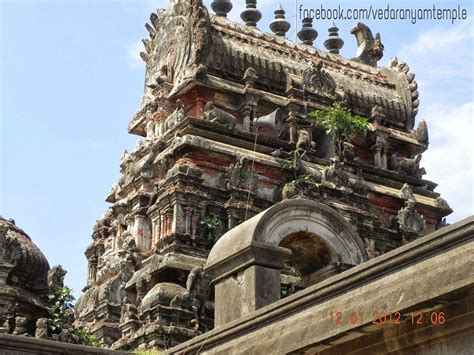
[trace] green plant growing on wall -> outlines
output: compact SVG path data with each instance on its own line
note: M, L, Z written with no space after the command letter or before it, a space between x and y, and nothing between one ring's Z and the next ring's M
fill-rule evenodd
M72 294L72 289L66 286L64 286L54 290L51 294L48 295L48 298L50 306L47 309L51 322L51 326L50 326L52 333L58 333L62 330L63 326L63 319L64 319L66 310L74 308L72 301L76 300Z
M298 150L295 150L288 158L283 164L282 168L291 172L292 176L292 180L288 182L284 188L283 194L285 194L291 190L296 192L296 194L303 195L306 187L310 187L315 184L314 177L310 174L301 174L302 163L301 156Z
M66 313L68 310L72 311L74 307L73 302L75 299L72 293L72 289L66 286L57 288L48 295L49 307L46 307L51 321L50 328L52 334L59 334L64 328L64 320L66 317ZM70 330L76 335L79 340L80 344L90 346L97 347L99 346L99 342L96 336L91 334L85 329L81 327L73 326Z
M204 217L200 220L200 224L204 227L205 238L211 242L215 242L218 239L217 236L218 231L220 223L219 219L216 215L212 214L212 215Z
M313 119L314 124L320 126L324 127L331 140L335 147L336 154L341 157L343 149L343 143L352 139L355 134L366 134L368 127L368 119L361 117L352 115L350 111L337 102L335 102L332 106L323 110L317 110L309 113L309 117Z
M74 333L78 336L79 339L81 344L83 345L95 347L99 347L99 342L98 338L94 335L90 333L85 329L81 327L74 327L73 329Z

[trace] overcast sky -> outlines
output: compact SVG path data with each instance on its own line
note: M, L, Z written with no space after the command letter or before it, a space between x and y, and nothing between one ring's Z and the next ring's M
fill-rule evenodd
M61 264L69 271L66 280L78 296L85 283L87 267L83 252L91 240L90 235L95 221L108 206L104 200L112 185L119 177L119 160L124 149L131 150L137 138L127 134L127 125L138 107L143 93L144 65L138 54L141 49L141 38L148 36L143 24L157 7L167 7L168 1L42 1L0 0L1 21L0 166L0 213L6 218L14 218L46 255L51 265ZM415 25L408 21L364 21L374 32L380 32L386 53L378 65L385 65L391 57L396 56L408 62L418 81L421 103L418 118L427 120L430 136L430 149L423 155L422 164L429 173L424 177L439 184L437 189L455 211L447 220L452 223L473 214L473 178L474 34L472 1L435 1L438 7L451 8L459 4L468 11L468 21L418 21ZM389 3L392 7L431 8L434 1L402 1L331 1L322 2L331 8L340 4L345 8L371 6L385 8ZM336 21L345 44L340 55L350 58L356 54L355 38L348 31L357 21ZM267 32L278 1L266 0L258 2L264 16L258 27ZM318 20L313 23L319 34L314 46L321 48L331 21ZM281 1L293 26L287 35L294 39L295 2ZM239 15L244 7L244 0L235 3L230 18L240 22ZM321 1L304 1L303 8L320 7Z

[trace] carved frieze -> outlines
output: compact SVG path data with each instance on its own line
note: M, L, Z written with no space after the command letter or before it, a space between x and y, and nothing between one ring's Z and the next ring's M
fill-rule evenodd
M151 42L145 56L147 64L147 74L148 82L156 86L165 81L173 84L175 90L186 80L198 77L206 69L202 65L207 57L210 38L210 21L208 13L201 0L186 0L188 1L172 2L168 9L152 17L153 28L148 27L152 33L159 33L160 35L151 35Z
M320 60L311 63L310 67L304 70L302 77L303 78L304 90L320 94L331 97L334 96L336 88L336 84L334 80L328 72L323 69L323 62Z
M225 184L227 189L242 190L250 190L251 193L256 194L258 190L258 176L255 171L250 170L249 157L237 157L235 163L230 165L226 170L226 173L224 174Z

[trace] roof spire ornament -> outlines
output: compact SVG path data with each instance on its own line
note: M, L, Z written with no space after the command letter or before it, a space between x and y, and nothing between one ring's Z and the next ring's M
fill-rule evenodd
M313 41L317 38L318 34L318 33L312 26L312 18L307 17L302 20L302 25L303 23L301 30L297 33L298 38L302 41L302 44L309 45L313 45Z
M257 2L256 0L246 0L246 9L242 12L240 16L247 26L257 27L256 26L257 22L261 19L262 15L260 11L256 8Z
M333 54L339 54L339 50L343 47L344 43L344 41L340 38L338 34L338 30L339 30L335 23L333 22L331 27L328 29L329 35L328 39L325 40L324 45L329 52Z
M215 12L216 16L227 17L227 15L231 10L233 7L231 0L215 0L211 3L211 7L214 12Z
M278 36L285 36L286 32L290 29L291 25L285 18L285 12L281 5L281 3L275 11L274 10L275 18L272 22L271 22L269 26L272 32L273 32Z

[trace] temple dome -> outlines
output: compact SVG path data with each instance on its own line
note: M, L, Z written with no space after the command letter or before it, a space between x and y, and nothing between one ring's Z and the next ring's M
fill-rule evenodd
M175 297L178 296L178 298L184 296L187 292L185 288L177 284L173 283L167 283L165 282L156 284L144 297L140 305L140 309L142 312L152 308L159 304L168 306Z
M20 228L16 226L14 221L10 219L8 220L0 216L0 264L11 268L5 282L9 286L14 286L37 293L48 292L48 284L47 275L50 268L47 259L38 247L33 243L28 235Z

